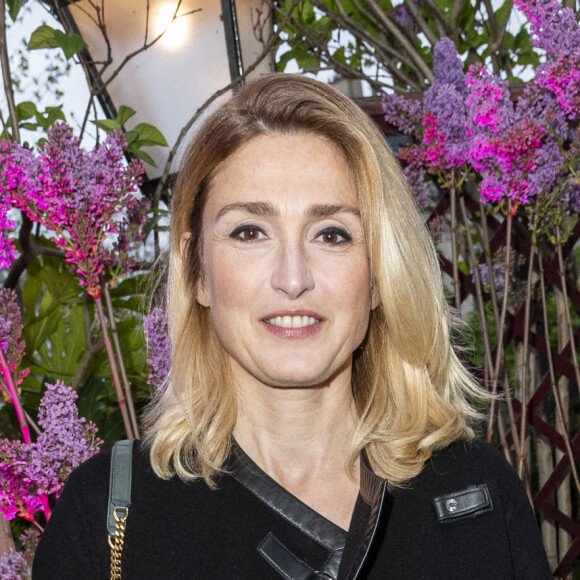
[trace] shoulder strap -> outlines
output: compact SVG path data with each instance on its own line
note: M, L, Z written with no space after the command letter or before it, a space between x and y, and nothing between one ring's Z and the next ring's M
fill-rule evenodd
M116 521L115 516L115 508L118 517L127 513L128 508L131 504L132 459L133 447L134 440L123 440L115 443L112 451L110 473L108 506L107 513L107 531L112 538L115 534Z

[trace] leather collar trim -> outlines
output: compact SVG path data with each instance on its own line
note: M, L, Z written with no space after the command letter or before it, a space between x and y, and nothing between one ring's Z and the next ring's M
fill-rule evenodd
M233 441L229 467L231 471L231 475L258 498L281 516L299 529L306 535L332 552L342 551L345 544L347 532L319 514L290 493L263 471L241 448L234 439Z

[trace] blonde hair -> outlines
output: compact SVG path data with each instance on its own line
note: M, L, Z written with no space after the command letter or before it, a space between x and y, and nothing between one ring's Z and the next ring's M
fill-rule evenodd
M171 377L167 389L153 402L146 415L147 435L153 468L158 475L166 478L176 474L184 480L203 477L210 486L222 469L229 452L237 409L227 365L227 356L213 328L208 309L195 302L196 289L202 275L200 258L202 213L212 179L229 156L257 135L309 133L330 141L342 152L355 180L373 280L381 303L371 314L367 336L355 356L352 387L360 419L352 444L350 466L364 447L375 471L394 485L401 485L417 474L433 451L455 440L474 436L468 421L477 416L468 399L485 395L459 361L450 339L451 329L455 324L444 297L438 260L433 244L398 165L383 135L363 112L348 99L330 87L310 79L291 75L269 75L246 86L208 118L188 148L173 192L168 293L168 307L173 354ZM179 241L185 232L192 233L183 259Z

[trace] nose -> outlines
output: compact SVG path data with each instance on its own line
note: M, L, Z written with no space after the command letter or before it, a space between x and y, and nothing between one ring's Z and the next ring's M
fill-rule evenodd
M276 263L273 269L271 281L273 289L288 296L291 299L296 299L314 288L315 285L313 273L309 262L306 250L300 241L281 243L276 256Z

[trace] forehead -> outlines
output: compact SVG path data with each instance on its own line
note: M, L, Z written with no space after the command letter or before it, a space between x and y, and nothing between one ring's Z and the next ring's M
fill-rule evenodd
M355 184L344 155L335 145L318 136L307 134L288 135L263 135L255 138L245 144L226 160L214 178L209 188L206 211L220 211L218 206L231 203L250 201L264 201L277 205L346 204L358 208L358 202Z

